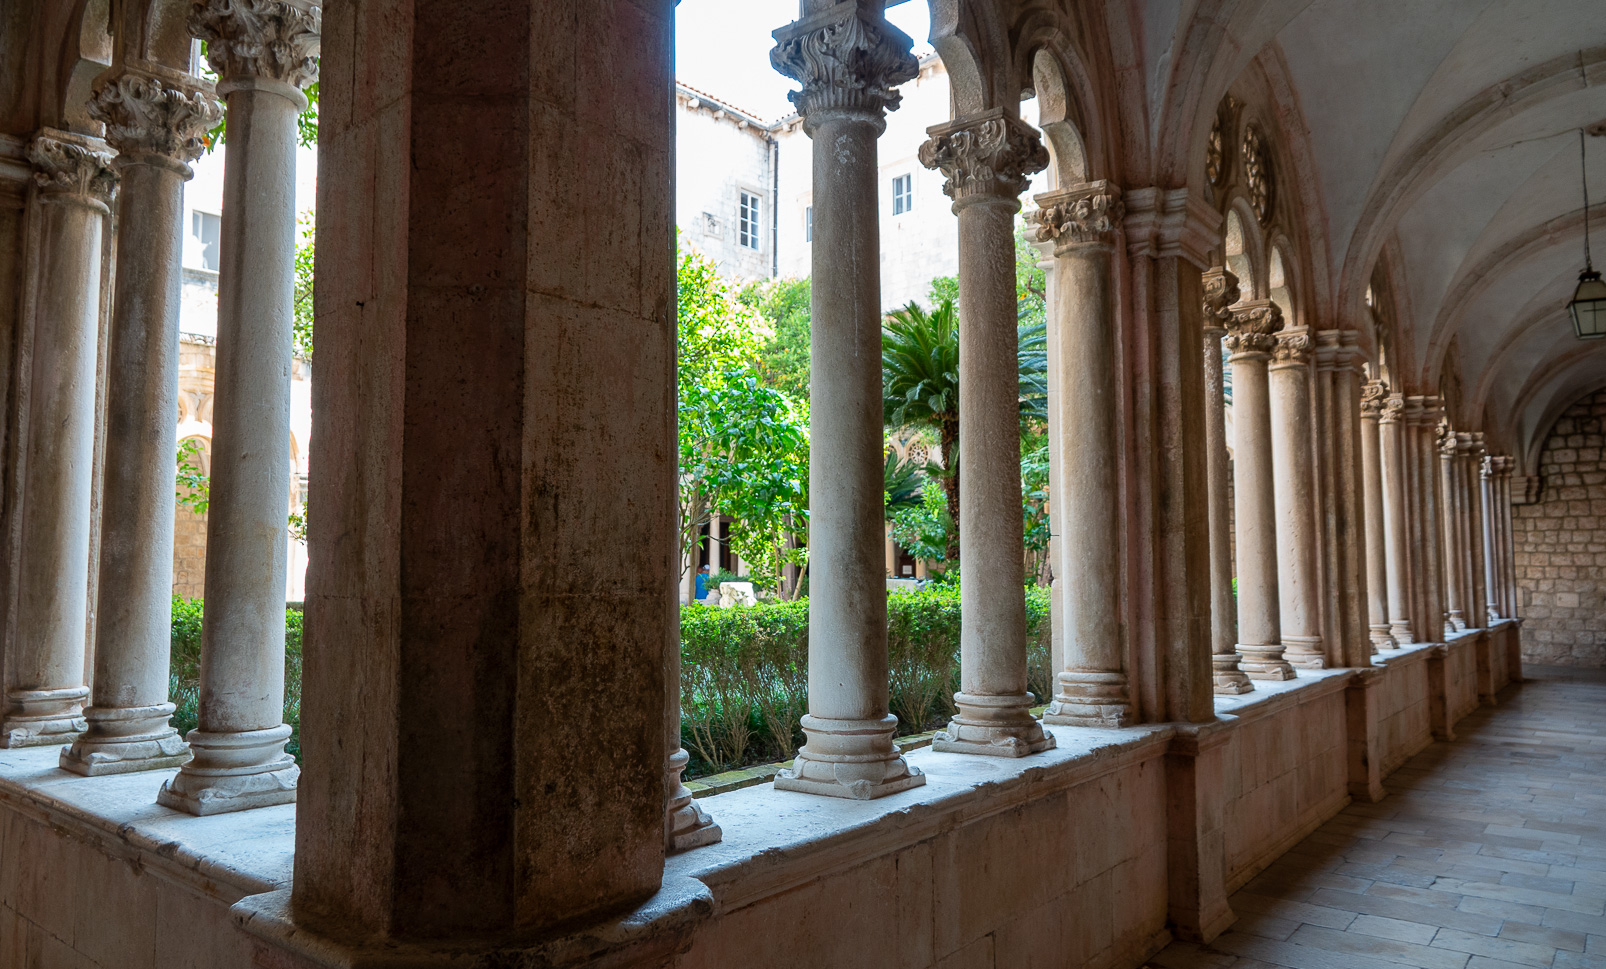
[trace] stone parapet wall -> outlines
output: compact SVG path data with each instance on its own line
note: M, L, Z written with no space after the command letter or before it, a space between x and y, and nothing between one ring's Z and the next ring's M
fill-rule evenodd
M646 925L689 936L671 967L898 967L1070 965L1092 969L1130 969L1184 931L1172 889L1194 871L1221 908L1198 935L1211 938L1233 920L1225 898L1354 798L1369 796L1354 753L1390 772L1504 684L1516 622L1383 654L1374 670L1303 671L1296 681L1260 684L1255 694L1217 698L1218 721L1201 727L1154 725L1118 730L1053 727L1057 749L1021 760L969 757L923 749L907 755L930 778L927 786L872 802L817 798L758 785L701 801L725 828L724 842L669 858L661 896L619 924L639 938ZM82 779L57 772L53 749L0 750L0 941L0 965L235 968L336 966L332 952L314 948L285 921L294 838L294 806L191 819L153 805L153 792L171 771Z
M1520 613L1523 617L1522 654L1531 663L1596 667L1606 666L1606 389L1574 403L1560 416L1544 443L1537 469L1541 483L1540 502L1513 506L1513 533Z

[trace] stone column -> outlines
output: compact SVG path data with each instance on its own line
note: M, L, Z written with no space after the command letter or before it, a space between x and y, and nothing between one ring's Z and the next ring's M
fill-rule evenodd
M1398 645L1413 643L1408 572L1409 533L1405 497L1409 461L1405 426L1403 422L1404 398L1397 392L1383 398L1377 424L1382 529L1381 548L1383 558L1389 637ZM1380 382L1386 394L1388 388Z
M1487 522L1481 499L1482 490L1479 472L1485 452L1483 432L1470 432L1462 462L1463 494L1468 510L1468 542L1471 585L1470 606L1478 627L1486 628L1490 625L1489 592L1486 576L1486 562L1485 543L1487 531Z
M1486 524L1484 539L1485 572L1488 591L1487 600L1491 618L1508 618L1503 573L1501 567L1501 523L1499 511L1499 484L1496 469L1504 459L1497 456L1485 456L1480 465L1481 500Z
M1315 435L1322 444L1325 503L1322 538L1326 565L1326 600L1332 616L1326 627L1335 639L1325 644L1330 665L1368 667L1375 649L1368 632L1370 584L1365 559L1365 526L1362 431L1360 426L1362 379L1357 332L1350 330L1332 329L1319 332L1315 366L1318 388L1326 388L1325 407L1317 409L1323 422Z
M1514 457L1503 456L1498 482L1497 511L1500 521L1500 549L1502 582L1505 598L1505 615L1509 618L1520 618L1521 611L1516 578L1514 555L1514 535L1512 519L1511 473L1515 465Z
M1420 610L1417 617L1417 635L1421 641L1442 641L1453 628L1449 624L1444 581L1446 557L1442 541L1442 519L1443 499L1439 462L1440 456L1435 430L1444 418L1443 401L1433 396L1413 396L1407 400L1408 416L1415 436L1416 466L1414 518L1418 525L1415 545L1412 550L1412 567L1418 574Z
M775 32L774 67L803 86L791 95L813 144L814 220L811 372L812 376L810 572L809 712L802 721L807 740L791 767L776 775L776 788L864 800L924 784L924 775L908 766L892 742L897 720L889 711L885 589L880 536L883 525L881 359L877 137L885 130L884 114L900 102L895 86L917 75L911 40L884 20L879 2L807 0L802 19Z
M107 400L93 703L86 711L87 730L60 758L62 768L90 776L177 766L189 758L189 750L168 721L175 708L168 700L171 627L179 321L184 182L192 175L187 164L203 151L202 135L223 115L217 100L176 77L160 77L129 69L100 87L90 104L91 114L107 124L107 139L120 153L114 164L121 177L117 249L119 254L107 362Z
M1055 241L1057 302L1050 328L1057 328L1057 358L1048 364L1059 370L1060 418L1050 446L1059 450L1060 490L1053 507L1061 557L1055 569L1063 584L1062 602L1067 630L1062 669L1057 673L1055 695L1043 719L1048 723L1111 727L1131 724L1133 713L1121 604L1118 420L1120 416L1114 266L1114 245L1123 207L1117 189L1105 182L1094 182L1038 196L1037 238Z
M1364 546L1367 581L1367 608L1369 636L1375 650L1399 648L1390 632L1388 558L1384 510L1384 481L1382 473L1380 422L1388 387L1382 380L1370 380L1363 387L1361 401L1362 487L1364 510Z
M1043 169L1050 159L1034 130L997 108L983 114L928 128L929 140L919 148L920 162L946 175L945 189L959 222L960 466L965 469L960 492L960 541L967 578L962 584L961 689L955 696L957 715L933 743L936 750L1004 756L1022 756L1055 746L1030 711L1034 699L1027 689L1024 590L1025 579L1019 443L1018 320L1014 263L1014 218L1032 173Z
M1244 670L1251 679L1288 680L1296 675L1284 655L1280 620L1277 528L1270 392L1267 364L1278 343L1277 332L1283 327L1280 309L1268 300L1240 305L1234 312L1225 341L1233 374L1235 445L1233 459L1234 502L1238 584L1238 649Z
M321 10L285 0L257 0L248 6L227 0L206 0L190 8L190 32L208 42L208 60L220 78L216 90L226 99L228 124L219 287L217 360L198 728L187 736L195 757L159 792L158 803L194 814L211 814L294 801L299 769L284 747L291 730L283 721L284 620L290 463L289 442L297 116L308 104L300 89L317 78Z
M26 149L37 183L36 210L39 219L37 269L31 297L34 307L30 373L18 377L29 381L22 479L18 593L13 657L8 667L0 747L63 744L84 730L85 668L96 408L97 349L101 303L102 234L117 179L109 168L114 154L102 140L47 128L40 131Z
M1275 481L1274 491L1281 640L1288 663L1299 668L1320 669L1326 666L1319 623L1316 510L1319 504L1312 461L1311 403L1309 385L1310 336L1302 331L1279 333L1269 370L1272 402L1270 409Z
M1237 695L1253 691L1253 684L1241 668L1237 650L1237 608L1232 588L1233 572L1232 566L1229 464L1225 424L1224 364L1221 344L1232 316L1230 307L1239 300L1238 280L1228 269L1218 266L1203 274L1204 301L1203 354L1205 375L1206 437L1210 543L1212 676L1215 695Z
M1466 601L1465 576L1460 520L1464 513L1461 503L1457 470L1458 452L1457 436L1446 421L1437 426L1435 441L1438 453L1439 492L1442 504L1439 516L1428 520L1435 521L1442 544L1444 567L1443 578L1446 608L1447 631L1461 632L1468 628L1463 605Z

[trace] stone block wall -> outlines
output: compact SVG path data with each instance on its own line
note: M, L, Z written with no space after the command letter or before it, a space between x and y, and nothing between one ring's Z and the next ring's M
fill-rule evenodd
M197 513L187 506L182 506L176 511L174 545L174 594L188 598L201 598L204 590L205 556L206 552L206 516Z
M1427 650L1418 648L1404 652L1388 654L1381 659L1388 671L1379 689L1377 729L1382 757L1382 774L1389 774L1431 742L1430 703L1426 658Z
M1606 389L1574 403L1558 418L1543 447L1537 470L1543 483L1540 502L1513 507L1513 530L1520 613L1525 619L1522 631L1522 656L1529 663L1606 667Z

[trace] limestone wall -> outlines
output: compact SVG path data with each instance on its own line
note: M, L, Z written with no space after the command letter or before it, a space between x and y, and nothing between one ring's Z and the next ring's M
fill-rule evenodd
M1466 634L1448 638L1446 661L1447 702L1452 722L1459 720L1476 708L1479 704L1477 677L1478 669L1477 650L1480 646L1480 636L1476 634Z
M1606 667L1606 389L1574 403L1558 419L1543 446L1537 469L1543 483L1540 502L1513 507L1513 530L1520 613L1524 618L1521 655L1529 663Z
M1382 771L1386 776L1431 742L1429 682L1427 668L1428 648L1416 647L1382 657L1388 671L1379 690L1376 725L1382 756Z

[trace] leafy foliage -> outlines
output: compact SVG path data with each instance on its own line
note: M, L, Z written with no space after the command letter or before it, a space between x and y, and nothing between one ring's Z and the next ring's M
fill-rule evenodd
M198 515L206 514L209 507L209 476L202 471L200 462L203 449L201 443L196 438L187 438L179 442L177 450L177 482L176 501L180 507L189 507Z
M956 528L950 514L945 490L938 480L926 477L919 493L919 500L892 511L890 517L892 533L896 542L917 558L935 563L939 566L956 561L949 556L949 550L957 544Z
M884 458L884 492L886 513L888 517L900 509L918 506L924 479L921 473L924 469L911 460L900 459L896 451L888 446Z
M752 282L743 287L737 295L738 301L755 312L765 322L768 333L762 334L756 365L761 383L806 404L810 394L811 314L811 288L809 278L799 279L774 279Z
M807 708L808 602L801 600L722 609L689 606L681 612L682 699L682 739L693 756L691 775L700 776L735 767L791 758L803 740L798 721ZM959 684L960 605L957 586L888 595L888 630L891 710L900 718L900 734L916 733L940 726L953 713L952 696ZM1029 685L1043 700L1051 678L1049 597L1046 589L1026 588Z
M956 307L952 298L944 298L929 312L912 301L905 307L889 314L883 325L882 354L884 419L887 427L928 429L937 435L942 471L928 469L939 478L946 499L948 519L958 523L959 470L957 466L959 429L959 350ZM952 529L942 558L955 561L959 555L957 529Z
M313 299L315 239L316 232L315 213L309 209L298 217L299 234L294 261L293 322L292 337L295 355L310 361L312 356L314 308Z

